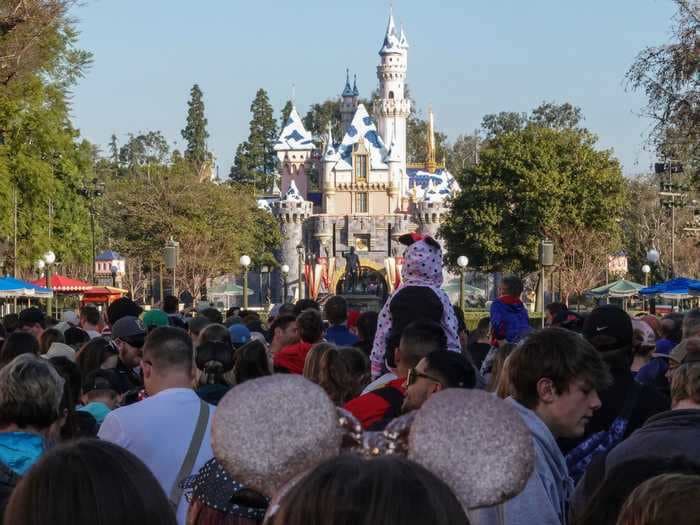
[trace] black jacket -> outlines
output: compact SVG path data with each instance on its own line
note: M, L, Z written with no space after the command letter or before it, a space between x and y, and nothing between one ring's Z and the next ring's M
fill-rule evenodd
M0 462L0 523L2 523L4 518L4 512L12 492L14 489L20 478L17 474L4 464Z
M143 388L143 381L140 374L136 373L134 370L127 367L122 363L121 359L119 359L115 368L115 384L118 388L117 393L122 394L134 390L139 390Z

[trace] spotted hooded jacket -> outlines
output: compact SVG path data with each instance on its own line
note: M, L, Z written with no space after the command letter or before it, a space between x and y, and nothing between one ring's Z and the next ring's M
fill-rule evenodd
M437 242L430 238L423 238L410 245L405 251L402 272L402 283L389 298L379 314L377 330L371 355L372 375L375 379L381 374L384 367L387 337L391 334L393 321L392 316L392 302L399 300L402 292L410 287L420 287L425 288L424 292L434 294L436 300L442 304L442 316L439 321L445 332L447 339L448 349L454 351L460 351L460 347L458 335L458 326L454 311L447 294L440 288L443 282L442 268L443 264L442 252ZM416 310L421 308L417 305Z

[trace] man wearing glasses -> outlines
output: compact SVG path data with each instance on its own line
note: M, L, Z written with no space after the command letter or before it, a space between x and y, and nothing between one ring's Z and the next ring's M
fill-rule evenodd
M118 361L115 369L116 373L115 384L118 388L118 393L123 394L128 392L143 389L143 382L139 368L142 357L142 348L145 342L146 332L144 325L137 317L127 316L118 320L112 327L112 338L118 352Z

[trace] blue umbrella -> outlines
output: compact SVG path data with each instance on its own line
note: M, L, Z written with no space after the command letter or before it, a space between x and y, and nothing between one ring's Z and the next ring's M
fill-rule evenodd
M639 291L643 295L660 295L669 298L681 298L685 296L689 296L691 288L700 287L700 281L682 277L678 277L651 287L645 288Z
M0 297L30 297L49 298L53 297L53 291L13 277L8 276L4 277L0 277Z

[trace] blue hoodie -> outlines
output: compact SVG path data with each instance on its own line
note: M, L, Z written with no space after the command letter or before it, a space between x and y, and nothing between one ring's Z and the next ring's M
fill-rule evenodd
M518 298L506 295L498 298L491 304L490 311L490 321L493 335L496 340L505 340L510 343L515 343L531 331L532 329L529 323L528 313L523 304Z
M45 448L44 438L38 434L23 432L6 432L0 434L0 462L4 464L14 472L19 475L25 474L44 452Z
M483 508L470 512L470 521L475 525L564 525L566 521L566 505L573 491L573 483L569 476L565 460L551 431L536 414L511 398L506 399L521 416L532 434L535 453L535 465L534 470L524 490L515 497L498 506Z

